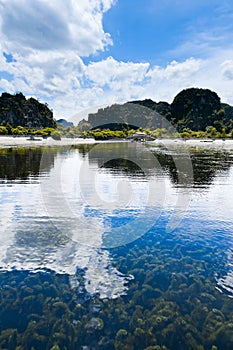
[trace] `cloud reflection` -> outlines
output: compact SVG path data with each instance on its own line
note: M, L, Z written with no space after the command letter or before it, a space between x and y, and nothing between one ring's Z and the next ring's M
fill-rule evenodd
M37 181L21 183L11 181L11 187L5 186L6 193L11 193L11 198L6 202L0 204L5 222L1 237L2 254L0 260L0 268L10 270L14 269L35 271L52 270L58 273L64 273L74 277L78 269L84 270L84 283L86 291L91 294L98 293L101 298L114 298L125 293L127 289L127 283L132 276L124 276L113 266L109 249L132 242L140 237L154 226L162 211L170 205L173 208L180 205L182 210L187 202L186 193L173 188L170 180L153 154L142 146L126 144L121 146L112 144L107 146L107 157L99 157L105 153L101 146L96 146L83 157L77 149L56 153L51 166L46 173L44 165L48 163L49 152L44 152L40 165L41 171L37 177ZM109 169L102 166L107 162L116 158L127 159L138 166L142 172L132 175L122 172L113 172Z

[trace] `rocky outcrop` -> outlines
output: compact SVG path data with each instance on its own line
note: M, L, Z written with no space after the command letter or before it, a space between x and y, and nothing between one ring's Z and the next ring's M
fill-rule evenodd
M205 131L207 127L211 126L220 132L224 127L229 133L233 128L233 107L227 104L221 102L219 96L214 92L208 89L194 88L189 88L178 93L171 104L164 102L155 102L150 99L132 101L121 105L116 104L103 109L99 109L97 113L88 115L88 121L93 128L125 129L127 126L137 128L141 127L151 129L163 127L162 121L164 118L168 121L179 131L186 129L190 129L194 131ZM140 106L145 107L140 109Z
M41 103L37 100L33 98L26 99L22 93L18 93L14 95L7 93L2 93L0 100L0 125L6 126L5 125L9 124L13 127L22 126L28 128L34 128L38 129L48 127L52 128L56 127L56 122L53 118L53 112L49 109L47 105Z

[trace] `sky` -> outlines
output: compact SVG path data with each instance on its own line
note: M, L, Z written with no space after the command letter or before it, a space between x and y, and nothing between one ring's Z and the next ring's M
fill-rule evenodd
M0 0L0 93L5 92L13 93L21 92L27 97L32 96L49 105L56 119L63 118L76 121L86 115L90 110L115 103L122 103L132 100L149 98L157 102L162 101L172 102L177 93L186 88L192 87L207 88L217 92L222 101L233 105L233 0L81 0L33 0Z

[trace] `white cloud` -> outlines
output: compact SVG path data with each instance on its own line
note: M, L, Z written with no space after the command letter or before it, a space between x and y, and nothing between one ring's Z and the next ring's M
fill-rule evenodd
M14 76L14 80L12 83L15 91L19 91L23 87L23 92L29 94L38 94L44 96L50 96L54 94L54 98L58 94L65 94L67 89L77 89L80 85L79 79L82 75L84 69L84 65L81 59L73 51L66 52L66 55L55 51L50 53L46 52L38 52L35 51L24 57L20 55L15 55L16 61L14 62L9 62L4 64L3 70ZM0 88L3 89L1 84Z
M188 59L182 62L173 61L170 63L164 68L157 66L149 71L148 75L146 76L153 78L153 79L168 80L172 79L181 81L183 79L185 80L195 73L200 69L201 64L201 60L191 58Z
M93 62L89 64L86 68L85 73L85 79L93 86L102 88L104 91L102 98L99 102L98 105L105 103L109 104L118 102L124 102L130 99L138 98L142 92L144 80L146 79L146 75L150 67L149 63L120 62L111 57L108 57L107 59L99 62Z
M1 42L4 43L4 47L8 52L17 51L22 54L28 51L35 50L44 50L48 51L57 50L74 50L78 55L83 56L89 55L94 53L98 50L104 50L106 46L110 45L112 42L109 34L104 32L102 24L102 19L103 13L109 9L113 3L113 0L100 0L72 1L54 0L49 2L45 0L38 0L30 1L24 0L20 1L14 0L8 1L4 0L0 0L1 26L2 30L0 36Z
M27 96L34 96L45 102L54 110L55 117L65 117L69 119L72 115L89 108L123 102L136 99L151 98L156 101L163 100L170 102L178 92L185 88L193 86L212 89L217 92L224 102L233 103L231 93L233 86L233 70L232 51L228 49L216 50L210 38L200 41L196 38L173 51L175 57L185 48L186 55L197 47L210 54L201 59L189 57L179 60L169 62L164 66L153 66L148 62L123 62L111 57L97 61L96 51L104 51L112 42L109 34L104 31L103 24L103 14L113 6L116 0L96 0L74 1L53 0L49 2L42 0L29 1L25 0L0 0L0 90L12 93L20 90ZM95 61L88 63L82 57L95 54ZM194 57L201 57L197 53Z
M221 66L222 68L222 73L224 77L228 80L233 80L233 60L227 60L223 62Z
M13 84L6 79L0 79L0 87L4 90L10 92L14 92Z
M53 100L55 114L73 114L77 109L84 108L90 103L96 103L98 97L102 92L102 88L86 86L83 91L82 86L86 85L84 72L86 68L81 57L105 50L107 46L112 44L110 35L104 31L102 23L103 15L114 4L115 0L95 0L77 1L71 0L67 2L60 0L53 0L49 2L45 0L36 0L32 2L27 0L18 1L14 0L9 1L0 0L0 86L1 90L11 92L21 91L25 94L37 96L44 100L49 99ZM69 108L64 108L68 101L70 102ZM6 79L9 74L11 79Z
M156 101L160 100L164 100L170 103L174 97L177 93L183 89L191 86L195 86L198 80L197 76L200 72L204 63L204 61L198 59L190 58L182 62L173 61L169 63L164 67L159 66L151 67L147 74L147 82L145 85L144 93L144 97L155 99Z
M90 63L87 68L85 72L86 77L95 83L102 86L106 84L111 85L112 82L120 81L123 83L129 82L130 83L140 82L144 79L148 69L149 69L149 63L144 63L122 62L117 61L112 57L108 57L107 59L99 62Z
M8 92L22 91L27 95L39 96L43 101L48 102L53 109L57 118L62 116L68 118L80 111L98 106L109 105L113 103L122 103L129 100L151 98L156 101L163 100L171 102L176 94L183 89L194 86L212 89L218 93L224 102L231 103L232 80L229 80L229 75L233 70L232 60L224 60L225 56L204 60L190 58L182 62L172 61L164 67L158 66L153 67L148 63L120 62L111 57L99 62L94 62L85 65L81 58L72 51L67 51L65 58L61 52L54 51L50 53L34 51L25 57L16 56L16 62L4 62L4 66L7 72L15 77L9 82L5 79L0 79L0 88Z

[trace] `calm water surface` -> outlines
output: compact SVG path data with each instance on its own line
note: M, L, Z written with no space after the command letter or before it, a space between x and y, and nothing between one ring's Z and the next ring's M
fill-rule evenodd
M0 349L6 349L46 349L200 349L233 349L233 258L232 254L233 232L233 150L208 148L160 147L135 143L114 142L74 147L20 149L0 149L0 242L1 246L0 265L1 308L0 315Z

